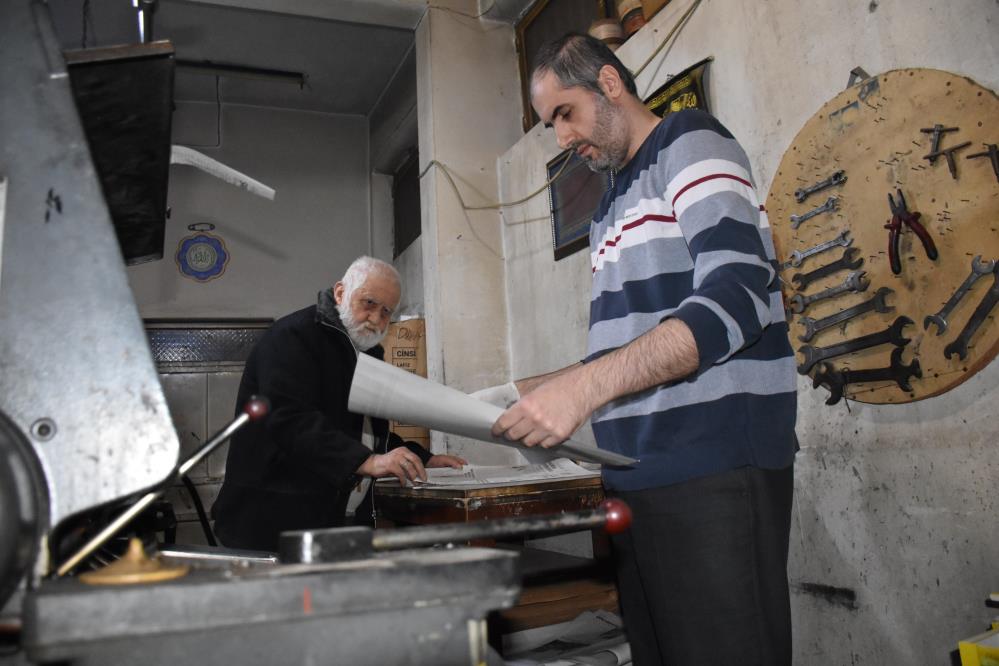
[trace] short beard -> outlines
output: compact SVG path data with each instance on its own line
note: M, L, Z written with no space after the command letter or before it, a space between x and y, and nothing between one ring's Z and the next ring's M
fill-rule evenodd
M592 171L599 173L620 169L626 162L629 145L628 129L620 109L612 105L602 94L593 93L596 97L596 121L590 140L578 142L571 147L575 150L582 145L591 145L599 151L599 156L595 158L582 158Z
M337 311L349 337L354 345L361 351L366 351L378 345L384 338L387 333L388 328L380 332L372 332L367 326L365 322L357 322L350 311L349 305L345 306L338 304L336 306ZM344 302L349 304L349 300L344 296Z

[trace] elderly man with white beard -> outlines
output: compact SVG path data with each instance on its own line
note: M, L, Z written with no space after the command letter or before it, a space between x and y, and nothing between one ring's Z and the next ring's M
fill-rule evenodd
M227 547L277 551L279 532L373 523L371 478L394 476L403 482L426 478L425 467L461 467L466 461L454 456L433 455L415 443L405 442L389 431L386 421L349 413L347 403L358 352L382 359L381 343L402 293L399 275L391 265L370 257L359 257L332 288L319 293L317 304L280 318L257 343L247 361L238 392L237 411L252 394L263 395L272 401L269 418L248 424L233 437L229 449L224 483L212 510L217 538Z

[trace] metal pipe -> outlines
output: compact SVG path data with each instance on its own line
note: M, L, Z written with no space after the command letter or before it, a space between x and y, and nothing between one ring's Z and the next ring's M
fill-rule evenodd
M631 511L620 499L605 500L597 509L562 514L554 516L534 516L423 526L416 528L384 529L375 530L372 536L372 548L377 551L421 547L442 543L466 541L476 539L490 539L538 535L603 527L608 533L615 534L627 529L631 521Z
M177 467L167 480L174 480L186 474L192 468L249 421L263 418L269 412L269 405L266 398L255 396L248 401L243 412L221 431L205 443L186 460ZM164 493L165 488L162 484L159 489L146 494L128 509L117 517L62 564L56 571L56 577L64 576L84 559L92 553L150 505Z

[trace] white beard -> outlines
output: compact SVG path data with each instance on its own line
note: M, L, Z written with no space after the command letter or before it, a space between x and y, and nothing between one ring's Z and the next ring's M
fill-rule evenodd
M372 330L366 322L360 322L356 321L348 307L344 307L338 304L336 308L340 316L341 321L349 336L354 345L361 351L367 351L380 343L384 338L387 333L387 328L380 332Z

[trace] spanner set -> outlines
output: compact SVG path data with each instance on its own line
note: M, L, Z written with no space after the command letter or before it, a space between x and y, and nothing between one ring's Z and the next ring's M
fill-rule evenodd
M956 128L937 123L920 130L930 147L906 160L908 153L896 152L880 161L886 167L889 217L887 222L869 206L853 199L854 183L844 189L848 174L841 168L820 173L811 184L799 178L802 185L792 192L796 207L784 214L799 239L817 239L813 246L791 251L779 267L782 283L792 292L786 296L787 315L798 314L796 336L800 340L798 373L812 375L813 387L826 386L831 393L825 404L837 404L847 392L857 396L859 384L876 383L871 391L881 391L886 385L913 395L913 380L923 379L919 350L926 365L928 391L936 391L938 372L950 373L970 356L977 338L983 348L991 345L995 334L983 334L999 307L999 257L988 257L997 250L989 243L971 248L954 246L950 219L955 193L939 201L922 188L918 176L905 193L905 169L921 173L935 165L939 171L945 163L952 179L958 180L958 161L975 160L967 168L991 167L999 182L999 146L983 141L984 150L957 154L972 145ZM813 341L820 332L838 326L842 335L848 323L875 311L879 315L912 308L922 312L938 305L935 298L954 275L955 252L966 252L970 260L969 272L938 311L922 318L922 330L902 312L886 327L878 331L866 321L852 338L817 347ZM890 363L868 368L835 367L833 359L891 344ZM874 249L855 246L851 231L841 223L849 210L850 224L861 223L871 226L852 229L863 245L872 239L874 227L887 229L887 245ZM982 278L990 277L989 286L974 306L962 303ZM865 293L873 280L894 275L901 279L891 287L877 286L859 300L848 295ZM908 206L906 193L926 206L937 204L933 217ZM815 303L851 302L831 312L828 305L817 307L819 316L807 312ZM928 362L930 352L936 360L941 349L948 364L942 369ZM857 183L874 181L859 171L853 174ZM942 335L954 336L944 348L943 341L926 343ZM939 261L938 242L947 254L947 263ZM954 312L963 326L955 336ZM907 347L912 361L902 360ZM875 219L852 220L857 214ZM814 264L801 268L811 256ZM921 296L934 294L928 303Z

